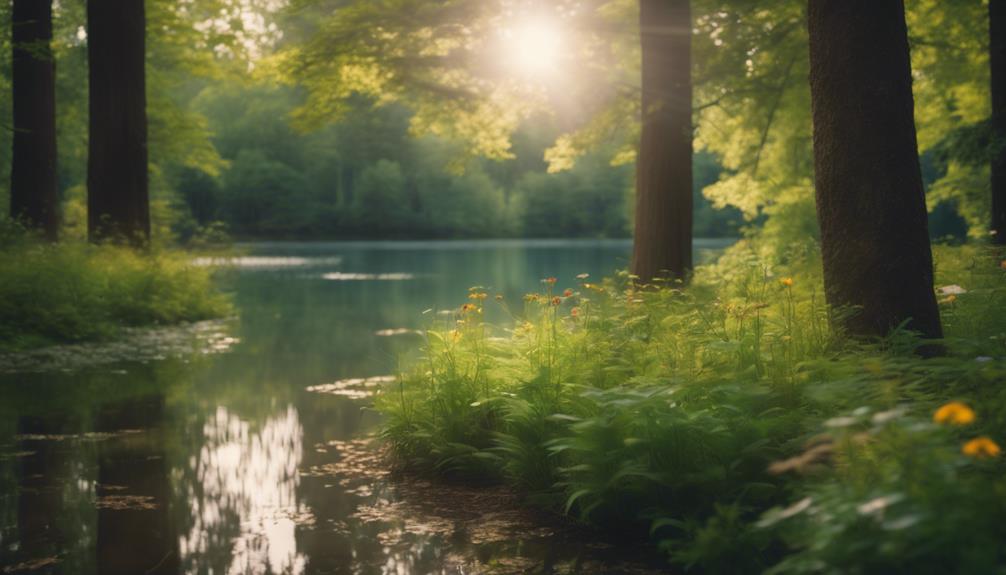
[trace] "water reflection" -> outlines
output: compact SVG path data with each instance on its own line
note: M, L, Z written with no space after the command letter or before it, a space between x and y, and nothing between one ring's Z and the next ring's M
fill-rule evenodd
M296 531L298 525L312 522L310 510L298 501L299 469L302 458L302 429L297 410L292 406L262 423L258 429L221 406L202 426L202 449L190 458L188 466L194 480L185 482L184 487L192 523L187 532L179 538L179 545L186 570L191 573L216 572L235 574L299 574L304 572L307 557L297 550ZM223 557L226 564L212 568ZM221 548L229 548L229 553L221 554Z
M628 242L473 242L376 244L258 244L223 277L241 315L237 321L192 326L153 337L138 334L128 345L75 347L71 356L103 361L49 362L50 368L36 370L35 363L0 363L0 572L96 574L101 573L285 574L328 573L482 573L549 572L578 572L582 556L595 557L578 535L559 538L534 517L498 514L508 506L486 489L436 490L430 484L391 482L381 457L358 439L375 428L376 414L363 409L376 386L422 343L415 334L436 316L422 311L451 309L464 302L468 286L483 285L515 302L550 275L572 285L580 272L600 277L628 263ZM629 572L602 558L598 567L582 572ZM496 307L485 316L496 323L507 319ZM333 281L324 281L321 274L342 271Z
M179 558L176 546L175 524L169 512L171 490L166 459L162 424L165 410L163 395L115 403L100 410L95 421L95 431L117 437L102 444L99 452L95 506L97 510L97 571L102 574L170 574L178 572ZM142 427L144 432L119 434L120 430L135 430Z

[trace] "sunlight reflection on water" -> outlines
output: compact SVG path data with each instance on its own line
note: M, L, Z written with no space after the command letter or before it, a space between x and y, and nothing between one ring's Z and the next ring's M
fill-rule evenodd
M187 486L193 524L188 533L180 537L180 553L184 561L193 567L192 572L200 572L199 556L209 553L213 546L222 543L211 541L212 535L228 531L222 528L225 522L237 520L238 531L229 542L232 552L227 572L255 574L274 573L301 574L306 564L306 557L297 550L295 533L297 525L312 522L312 516L307 507L298 501L297 490L300 482L298 468L302 460L302 428L297 410L292 406L269 419L257 430L221 405L203 427L205 443L199 453L190 458L189 464L197 480Z
M204 257L194 258L191 263L196 266L203 267L215 266L260 269L270 269L327 265L337 265L342 262L342 257L295 257L273 256L242 256L240 257Z
M333 281L405 281L414 279L415 275L407 273L385 273L377 274L359 273L334 272L321 275L323 279Z

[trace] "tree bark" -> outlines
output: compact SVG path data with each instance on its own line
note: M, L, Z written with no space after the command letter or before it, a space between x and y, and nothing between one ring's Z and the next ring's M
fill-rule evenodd
M89 0L87 4L88 38L90 134L88 172L88 227L90 240L125 240L137 245L145 245L150 237L146 101L145 84L145 16L143 0Z
M989 0L990 61L993 140L995 149L991 164L992 219L990 229L994 232L992 236L993 243L1006 246L1006 6L1002 0Z
M692 228L693 224L692 155L691 9L689 0L640 0L640 24L642 55L642 128L636 166L635 232L632 271L644 283L657 278L685 278L692 267Z
M40 230L48 240L55 241L58 235L59 216L56 163L55 61L51 52L52 32L52 6L50 0L14 0L12 12L12 90L14 127L11 174L10 205L10 216L31 228Z
M883 336L902 324L928 338L940 338L942 331L933 285L932 257L914 121L914 103L903 0L810 0L808 10L810 41L810 80L813 112L816 191L827 302L835 308L854 307L853 315L843 318L844 327L854 336Z

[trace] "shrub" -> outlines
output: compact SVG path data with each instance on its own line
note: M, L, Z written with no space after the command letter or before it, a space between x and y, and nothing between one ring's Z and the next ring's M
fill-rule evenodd
M140 253L128 248L107 245L96 246L83 243L43 244L24 239L4 247L0 254L0 346L10 348L29 347L48 343L81 341L105 338L114 335L120 326L161 325L217 317L228 312L229 304L213 285L208 270L191 265L186 256L164 251Z
M968 492L975 487L1000 495L1004 486L956 452L942 429L910 424L952 398L965 398L991 406L980 431L993 439L1006 437L1006 398L1000 390L1006 341L1006 272L997 253L981 247L937 249L939 285L954 284L941 303L947 328L944 357L924 360L915 352L921 341L899 330L883 341L853 342L829 327L828 316L856 310L828 310L823 301L819 264L812 249L789 250L775 267L760 262L757 249L738 247L716 265L700 269L688 289L672 283L640 289L626 273L596 284L583 276L567 288L550 277L541 292L526 295L521 313L510 313L512 327L495 327L483 320L485 306L498 305L511 312L511 304L475 287L463 308L447 311L428 332L422 360L377 398L377 408L386 415L383 434L397 463L420 471L504 481L524 491L533 501L625 534L650 535L676 563L710 572L751 572L773 567L782 571L893 572L895 557L913 561L912 547L948 546L946 551L918 551L916 566L959 564L978 567L1002 563L991 542L1003 533L987 524L1002 508ZM929 518L905 527L907 536L862 528L857 506L900 489L906 492L899 504ZM849 440L848 430L873 418L889 421L865 443ZM808 498L814 502L787 521L779 520L780 509ZM953 498L968 498L966 519L951 511ZM961 529L992 529L970 542ZM940 516L951 524L930 526ZM939 563L926 554L942 553Z

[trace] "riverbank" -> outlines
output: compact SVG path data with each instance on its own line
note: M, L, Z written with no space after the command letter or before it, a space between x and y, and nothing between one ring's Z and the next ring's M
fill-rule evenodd
M1000 495L1006 488L998 445L1006 442L1006 397L999 391L1006 374L1006 274L1000 253L980 247L937 248L937 283L946 334L946 356L923 361L914 351L921 343L907 332L873 343L854 342L829 328L818 262L811 256L770 268L739 246L714 266L700 269L690 289L635 290L625 274L602 281L587 277L544 278L541 289L517 301L474 287L463 305L440 317L427 335L423 358L377 396L377 408L386 416L382 433L398 465L421 473L493 481L518 489L529 501L661 546L672 563L711 572L871 572L992 572L1003 560L997 544L1006 534L999 520L1006 512ZM514 327L501 329L483 318L503 312Z
M0 350L25 350L60 344L108 340L120 334L123 328L171 325L222 317L231 312L230 303L213 282L210 270L192 265L190 255L165 249L154 249L141 253L128 248L106 245L97 246L73 241L56 244L46 244L23 237L6 238L0 250Z

